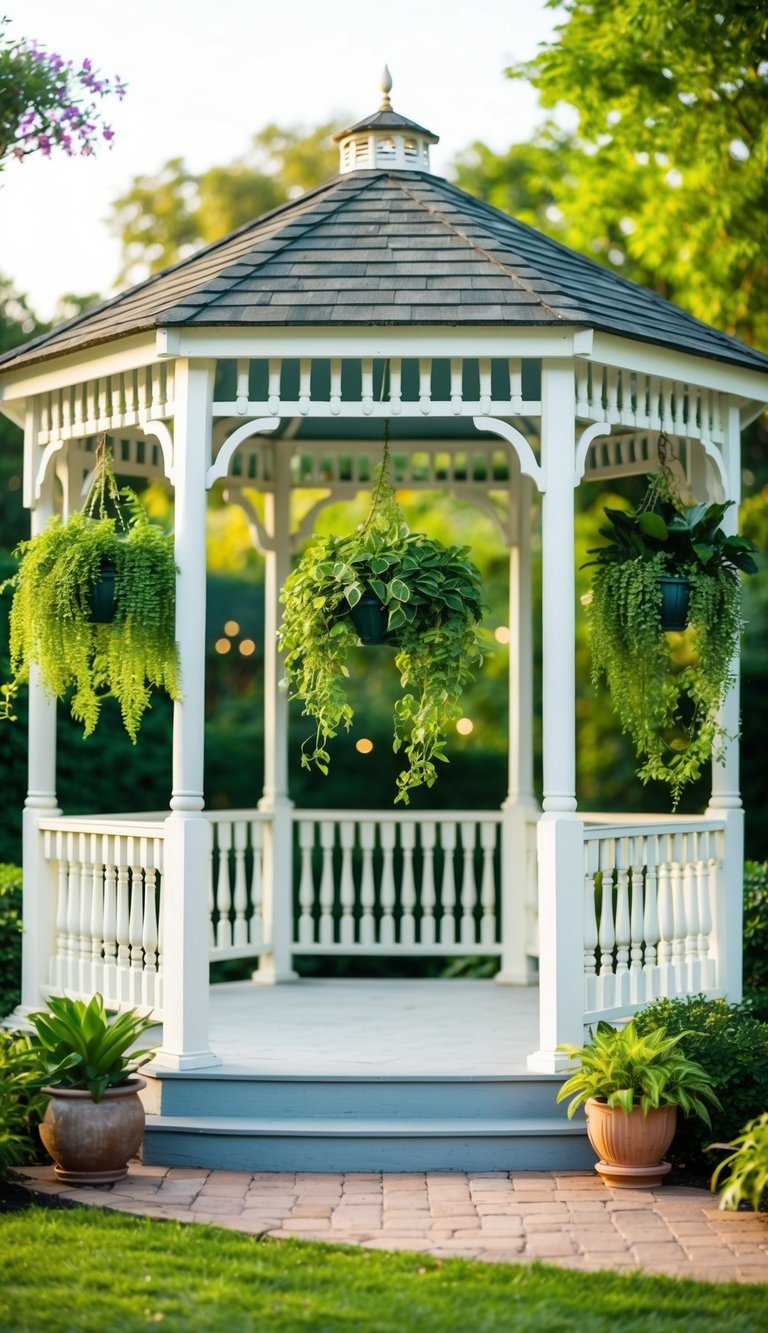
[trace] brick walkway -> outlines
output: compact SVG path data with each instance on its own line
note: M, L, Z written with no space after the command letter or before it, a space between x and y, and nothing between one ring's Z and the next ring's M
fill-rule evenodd
M666 1185L655 1191L610 1190L594 1175L571 1172L381 1174L245 1173L145 1166L135 1163L124 1181L104 1187L62 1188L50 1167L27 1168L25 1182L32 1190L88 1204L153 1217L212 1223L245 1233L356 1244L369 1248L418 1250L440 1257L462 1256L486 1261L514 1263L538 1260L583 1271L614 1269L697 1279L768 1283L768 1215L718 1212L713 1196L704 1191Z

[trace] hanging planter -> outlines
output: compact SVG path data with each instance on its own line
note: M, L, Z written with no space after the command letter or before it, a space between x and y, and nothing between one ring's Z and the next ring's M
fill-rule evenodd
M374 646L394 642L388 633L388 609L375 593L368 591L363 593L358 603L349 609L350 617L359 637L362 646Z
M691 580L685 577L675 576L663 576L658 579L661 590L661 605L660 609L661 627L664 632L683 632L687 625L691 593Z
M115 591L116 573L115 565L110 560L102 559L99 572L88 596L89 620L94 624L110 624L114 621L116 609Z
M397 800L408 804L413 787L433 785L437 776L436 761L445 760L445 735L449 724L461 715L460 696L484 660L479 625L484 610L482 580L465 547L446 546L422 533L409 533L389 480L389 440L385 429L384 456L377 473L370 509L365 521L351 536L315 537L285 584L280 598L284 609L278 644L283 652L291 697L302 700L304 714L315 719L316 733L302 748L302 766L327 774L330 758L326 745L342 727L349 729L354 714L345 694L350 651L359 644L393 644L404 693L395 705L393 749L403 749L406 766L397 779Z
M740 572L757 573L753 542L723 533L722 519L733 502L683 504L661 443L659 473L649 477L648 495L636 510L604 509L609 524L599 530L608 543L589 552L596 570L588 603L594 684L605 677L624 732L630 736L641 764L638 774L642 781L659 780L670 786L674 810L686 785L700 776L704 764L719 753L724 735L718 716L733 679L733 663L742 629ZM685 641L668 639L668 633L686 631Z
M1 689L0 715L12 720L14 697L33 663L39 667L45 690L60 701L71 691L71 713L84 727L84 737L94 732L104 697L115 696L127 731L134 743L153 687L162 688L176 701L179 697L177 649L175 641L175 565L172 537L150 522L137 496L129 488L119 492L104 436L97 446L93 481L82 512L73 513L65 523L54 516L41 533L18 546L19 568L11 584L15 588L10 614L10 647L11 681Z

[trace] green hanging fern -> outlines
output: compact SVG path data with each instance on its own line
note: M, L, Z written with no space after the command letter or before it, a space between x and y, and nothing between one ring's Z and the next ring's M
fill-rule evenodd
M641 764L637 774L643 782L655 779L670 785L674 810L686 785L697 778L711 757L719 758L724 734L717 716L734 678L733 665L741 631L741 590L738 571L757 572L750 540L724 535L721 524L729 503L685 507L669 485L668 474L650 479L649 502L635 511L605 510L610 525L599 529L610 543L591 552L597 565L588 606L592 655L592 679L597 686L604 675L624 732L630 736ZM686 638L670 637L662 630L660 577L668 574L688 578L691 592Z
M106 516L105 503L118 495L107 453L101 445L93 485L83 512L73 513L65 523L54 516L40 534L18 545L19 569L12 583L15 589L10 615L10 644L11 682L3 688L3 716L12 717L13 698L20 685L28 680L31 664L38 665L45 690L61 701L71 688L71 715L84 725L84 737L93 733L104 697L112 694L118 702L126 730L134 744L144 712L149 705L151 687L163 688L176 701L179 697L178 654L175 639L175 566L172 538L151 522L134 492L121 491L128 518ZM112 625L92 624L89 598L106 561L115 567L115 616Z
M304 713L316 721L315 737L302 750L302 765L327 774L330 758L326 744L343 727L349 729L354 714L345 694L349 655L359 638L349 614L367 591L373 591L387 611L387 629L398 649L395 661L405 692L395 705L393 750L403 750L407 765L397 778L397 800L408 804L413 787L433 785L437 776L436 761L445 761L446 728L461 715L461 695L485 657L478 626L484 610L482 580L465 547L447 547L421 533L409 533L388 478L388 449L385 441L384 461L378 469L369 518L352 536L315 538L286 582L281 595L284 610L280 638L291 695L304 703Z

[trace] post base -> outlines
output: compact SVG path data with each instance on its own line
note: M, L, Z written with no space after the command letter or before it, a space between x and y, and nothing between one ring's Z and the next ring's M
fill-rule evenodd
M151 1074L155 1070L169 1070L181 1072L189 1070L219 1066L223 1061L211 1050L190 1052L181 1054L160 1049L156 1054L150 1066L146 1067L146 1072Z

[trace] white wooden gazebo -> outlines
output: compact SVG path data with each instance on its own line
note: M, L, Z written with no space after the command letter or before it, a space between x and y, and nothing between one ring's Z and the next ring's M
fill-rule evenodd
M628 1013L657 994L740 994L742 827L736 740L713 772L711 802L701 818L581 813L575 783L574 494L582 478L611 480L653 469L660 431L671 437L695 495L739 499L741 429L768 401L768 358L429 173L430 132L392 111L386 87L380 111L340 134L340 176L0 360L0 409L25 429L24 498L36 533L54 511L80 505L98 433L108 432L121 476L164 480L174 490L182 699L174 711L172 794L168 813L67 816L56 805L55 706L33 679L29 705L29 790L24 813L24 945L22 1013L53 989L104 994L110 1003L154 1009L164 1025L158 1068L189 1072L217 1064L208 1029L208 969L211 958L259 957L259 980L290 980L296 954L499 954L502 982L529 984L539 959L539 1037L528 1068L553 1074L561 1067L558 1043L581 1040L585 1022ZM297 811L287 788L287 704L276 645L280 586L318 508L296 528L291 497L298 488L322 489L324 504L366 490L380 447L384 419L390 422L396 484L466 497L494 516L510 558L509 789L498 811ZM265 789L257 810L209 813L203 803L206 496L214 485L245 507L266 566ZM534 799L530 525L540 505L543 560L543 810ZM736 691L726 704L725 731L739 732ZM595 875L615 885L595 916ZM300 882L298 914L293 909L294 865Z

